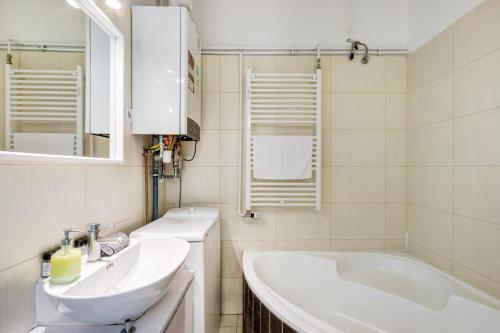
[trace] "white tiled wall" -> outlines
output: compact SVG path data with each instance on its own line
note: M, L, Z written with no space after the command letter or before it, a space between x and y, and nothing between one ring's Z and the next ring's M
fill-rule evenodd
M387 250L402 249L405 228L406 176L406 107L407 57L372 57L369 65L361 65L358 58L352 63L344 56L322 58L323 72L323 160L322 209L318 212L306 209L267 208L258 210L263 214L262 220L247 224L238 216L238 169L240 145L239 56L203 56L203 106L201 140L195 160L186 164L183 176L183 205L209 205L221 208L223 269L222 294L222 313L227 314L241 314L241 255L243 250ZM314 72L315 58L307 56L243 56L243 64L258 72ZM166 200L169 205L176 205L179 184L170 181L167 185ZM186 144L186 156L191 156L193 145Z
M410 55L408 63L408 120L407 219L411 252L473 284L495 295L500 296L500 262L498 258L500 246L500 46L498 35L500 28L500 2L495 0L486 1L420 49Z
M26 332L34 326L34 284L40 273L41 253L58 245L62 235L61 229L67 226L82 230L86 223L97 222L108 224L118 224L117 230L130 230L144 224L144 172L142 148L148 138L131 135L130 124L125 123L125 163L116 165L64 163L40 163L0 161L0 332ZM126 6L118 12L114 12L102 7L127 37L126 63L125 104L130 106L130 11Z

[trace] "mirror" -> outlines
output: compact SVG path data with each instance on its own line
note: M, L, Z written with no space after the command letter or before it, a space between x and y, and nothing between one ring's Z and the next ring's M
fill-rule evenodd
M91 0L0 0L0 58L2 62L0 69L0 149L2 158L21 156L51 157L70 156L74 158L87 157L121 160L122 113L123 38L118 30Z

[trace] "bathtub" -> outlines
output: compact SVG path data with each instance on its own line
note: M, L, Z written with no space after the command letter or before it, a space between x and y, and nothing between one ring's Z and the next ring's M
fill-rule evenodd
M304 332L308 333L331 332L379 333L383 332L420 333L447 333L500 332L500 301L443 272L410 257L375 253L295 252L245 252L243 256L244 286L244 332Z

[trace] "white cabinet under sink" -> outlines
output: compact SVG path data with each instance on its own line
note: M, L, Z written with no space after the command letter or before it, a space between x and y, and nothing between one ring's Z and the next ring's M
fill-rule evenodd
M132 320L137 332L160 333L168 332L185 333L192 333L192 322L193 292L192 281L194 277L193 271L182 268L191 246L184 240L165 237L138 238L130 239L130 245L115 255L104 258L100 261L91 263L83 262L81 276L75 281L66 285L52 285L49 279L40 279L36 286L36 319L39 326L30 332L37 333L60 333L64 332L83 333L118 333L126 319Z

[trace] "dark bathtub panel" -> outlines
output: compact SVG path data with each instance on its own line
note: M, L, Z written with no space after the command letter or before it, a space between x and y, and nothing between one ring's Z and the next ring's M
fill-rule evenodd
M260 332L261 309L260 308L261 304L260 300L256 297L254 295L253 312L253 332Z
M243 312L243 332L246 333L299 333L290 327L270 311L258 298L251 290L244 278L243 287L243 303L244 307Z
M261 324L261 333L269 333L270 331L270 312L264 304L261 304L261 316L260 320Z
M275 315L271 313L270 320L270 333L282 333L282 323Z
M295 333L297 332L284 323L283 324L283 331L281 332L286 333Z

